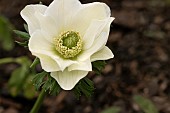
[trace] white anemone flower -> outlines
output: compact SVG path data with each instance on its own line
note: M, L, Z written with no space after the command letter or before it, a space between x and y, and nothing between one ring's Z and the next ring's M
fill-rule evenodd
M21 15L28 25L29 34L31 35L28 46L32 54L40 59L41 66L46 72L50 72L50 74L58 83L62 89L67 90L71 90L78 82L81 79L87 75L89 71L92 71L92 66L91 62L98 60L106 60L114 57L114 56L110 49L105 46L108 39L110 28L111 22L115 19L111 15L110 8L106 4L98 2L90 3L86 4L82 4L77 0L54 0L48 7L42 4L28 5L21 11Z

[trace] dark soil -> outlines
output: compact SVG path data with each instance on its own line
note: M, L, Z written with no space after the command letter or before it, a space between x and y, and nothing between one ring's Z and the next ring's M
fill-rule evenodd
M47 96L39 113L99 113L103 110L111 106L118 106L122 109L120 113L143 113L133 100L133 96L138 94L148 98L155 104L160 113L170 113L170 12L170 2L167 0L80 0L84 3L95 2L93 1L103 2L109 5L112 11L112 16L116 18L112 25L109 40L107 44L114 54L115 58L108 61L108 63L103 71L102 76L98 76L93 73L89 73L89 77L93 80L96 88L93 96L88 99L83 96L77 101L72 92L63 91L57 96ZM19 96L14 98L4 91L2 91L4 86L5 88L10 75L10 66L14 66L10 64L8 65L4 65L0 67L1 78L0 79L1 92L0 99L0 113L28 113L35 100L29 100ZM0 14L5 15L14 25L16 29L23 30L22 22L24 23L19 14L25 5L33 3L39 3L39 0L0 0ZM30 52L23 48L16 45L16 47L13 51L7 52L0 49L0 58L7 57L16 57L26 55L32 58ZM48 5L53 0L41 0L44 4Z

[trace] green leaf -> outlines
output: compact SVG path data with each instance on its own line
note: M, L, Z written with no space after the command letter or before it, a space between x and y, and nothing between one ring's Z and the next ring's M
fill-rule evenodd
M15 34L16 34L21 37L21 38L26 39L28 40L30 37L31 36L27 33L22 31L17 30L13 30Z
M56 95L60 92L61 88L58 83L57 83L55 79L52 79L52 83L50 89L51 87L50 92L51 95Z
M23 93L26 98L32 98L35 94L35 90L33 86L32 85L30 78L32 78L32 76L30 75L34 74L32 70L32 72L30 72L29 67L31 63L31 60L27 57L22 56L24 57L12 58L8 58L0 59L0 64L9 63L13 62L17 63L21 65L21 67L15 69L12 73L10 78L8 82L8 86L10 93L12 96L16 96L21 93L22 95Z
M1 44L3 49L8 51L13 49L14 45L13 37L12 36L12 32L13 26L8 19L2 16L0 16L0 38Z
M79 100L79 97L83 94L87 97L91 97L95 88L94 87L93 82L89 79L85 77L86 78L81 79L78 84L77 84L73 90L74 93Z
M24 97L28 98L26 99L31 99L35 96L36 92L34 87L33 84L32 80L33 78L33 74L32 74L28 75L28 76L26 80L24 85L23 86L23 93Z
M16 69L13 71L8 83L8 84L10 91L10 92L12 96L16 96L21 90L24 83L25 83L26 77L28 73L27 67L25 66L21 66L23 67L20 67Z
M0 59L0 66L2 64L15 62L16 63L21 64L19 65L24 65L29 67L30 63L31 65L31 61L28 57L22 56L24 57L12 58L8 57L10 58L4 58Z
M145 113L158 113L158 111L154 104L152 103L153 102L148 99L142 96L138 95L137 95L133 97L133 99Z
M21 42L17 41L14 41L17 43L21 46L28 47L28 41Z
M118 107L111 107L109 108L108 108L105 110L100 113L119 113L120 112L120 108Z
M36 90L38 91L43 84L45 83L44 80L44 78L49 74L47 72L43 71L43 72L36 74L34 78L33 79L33 83L35 87Z
M48 78L45 82L42 88L46 90L45 91L49 90L50 89L51 81L51 77L49 75Z
M39 58L36 57L30 67L32 69L33 69L37 66L36 65L40 63L40 62Z
M28 27L28 25L26 24L24 24L24 29L28 32L29 32Z
M11 76L8 82L9 90L12 96L16 96L17 95L22 91L24 84L26 84L26 81L29 76L28 75L30 71L29 70L29 66L31 62L29 58L28 60L28 57L20 57L18 58L7 58L2 62L5 63L6 63L10 61L13 62L15 62L21 65L22 66L18 68L13 71Z
M48 74L48 78L45 82L42 88L46 90L44 91L49 91L49 94L56 95L60 92L60 87L57 83L56 80L49 75Z
M27 67L29 71L29 67L31 63L31 61L28 57L24 56L22 57L17 58L16 57L15 62L21 65L23 65L27 66Z
M94 71L98 74L100 75L106 64L106 62L104 61L94 61L96 62L92 62L92 67L93 71Z
M15 62L15 59L13 58L4 58L0 59L0 65L3 64L8 63Z

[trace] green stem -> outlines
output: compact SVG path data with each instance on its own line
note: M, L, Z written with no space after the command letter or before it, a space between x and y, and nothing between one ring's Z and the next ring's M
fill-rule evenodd
M15 60L16 59L12 58L8 57L10 58L4 58L0 59L0 65L3 64L8 63L15 62Z
M43 88L42 90L34 105L30 112L31 113L37 113L45 97L47 93Z

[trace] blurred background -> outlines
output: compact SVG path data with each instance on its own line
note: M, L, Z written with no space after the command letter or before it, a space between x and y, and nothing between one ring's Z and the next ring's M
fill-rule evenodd
M39 113L170 113L170 0L81 0L82 3L99 2L103 2L110 6L112 12L112 16L116 18L112 25L109 40L107 44L114 54L115 58L108 61L101 75L97 75L92 72L88 75L90 79L94 81L95 89L93 96L89 98L83 96L78 100L71 91L63 91L57 96L48 96L44 101ZM24 31L23 20L20 16L20 11L27 5L33 3L39 3L39 0L0 0L0 113L28 113L35 101L38 95L35 91L32 85L31 80L35 73L29 70L28 69L31 63L34 58L27 49L19 45L14 41L22 41L18 36L13 33L13 30L16 29ZM43 4L48 5L53 1L51 0L40 0Z

